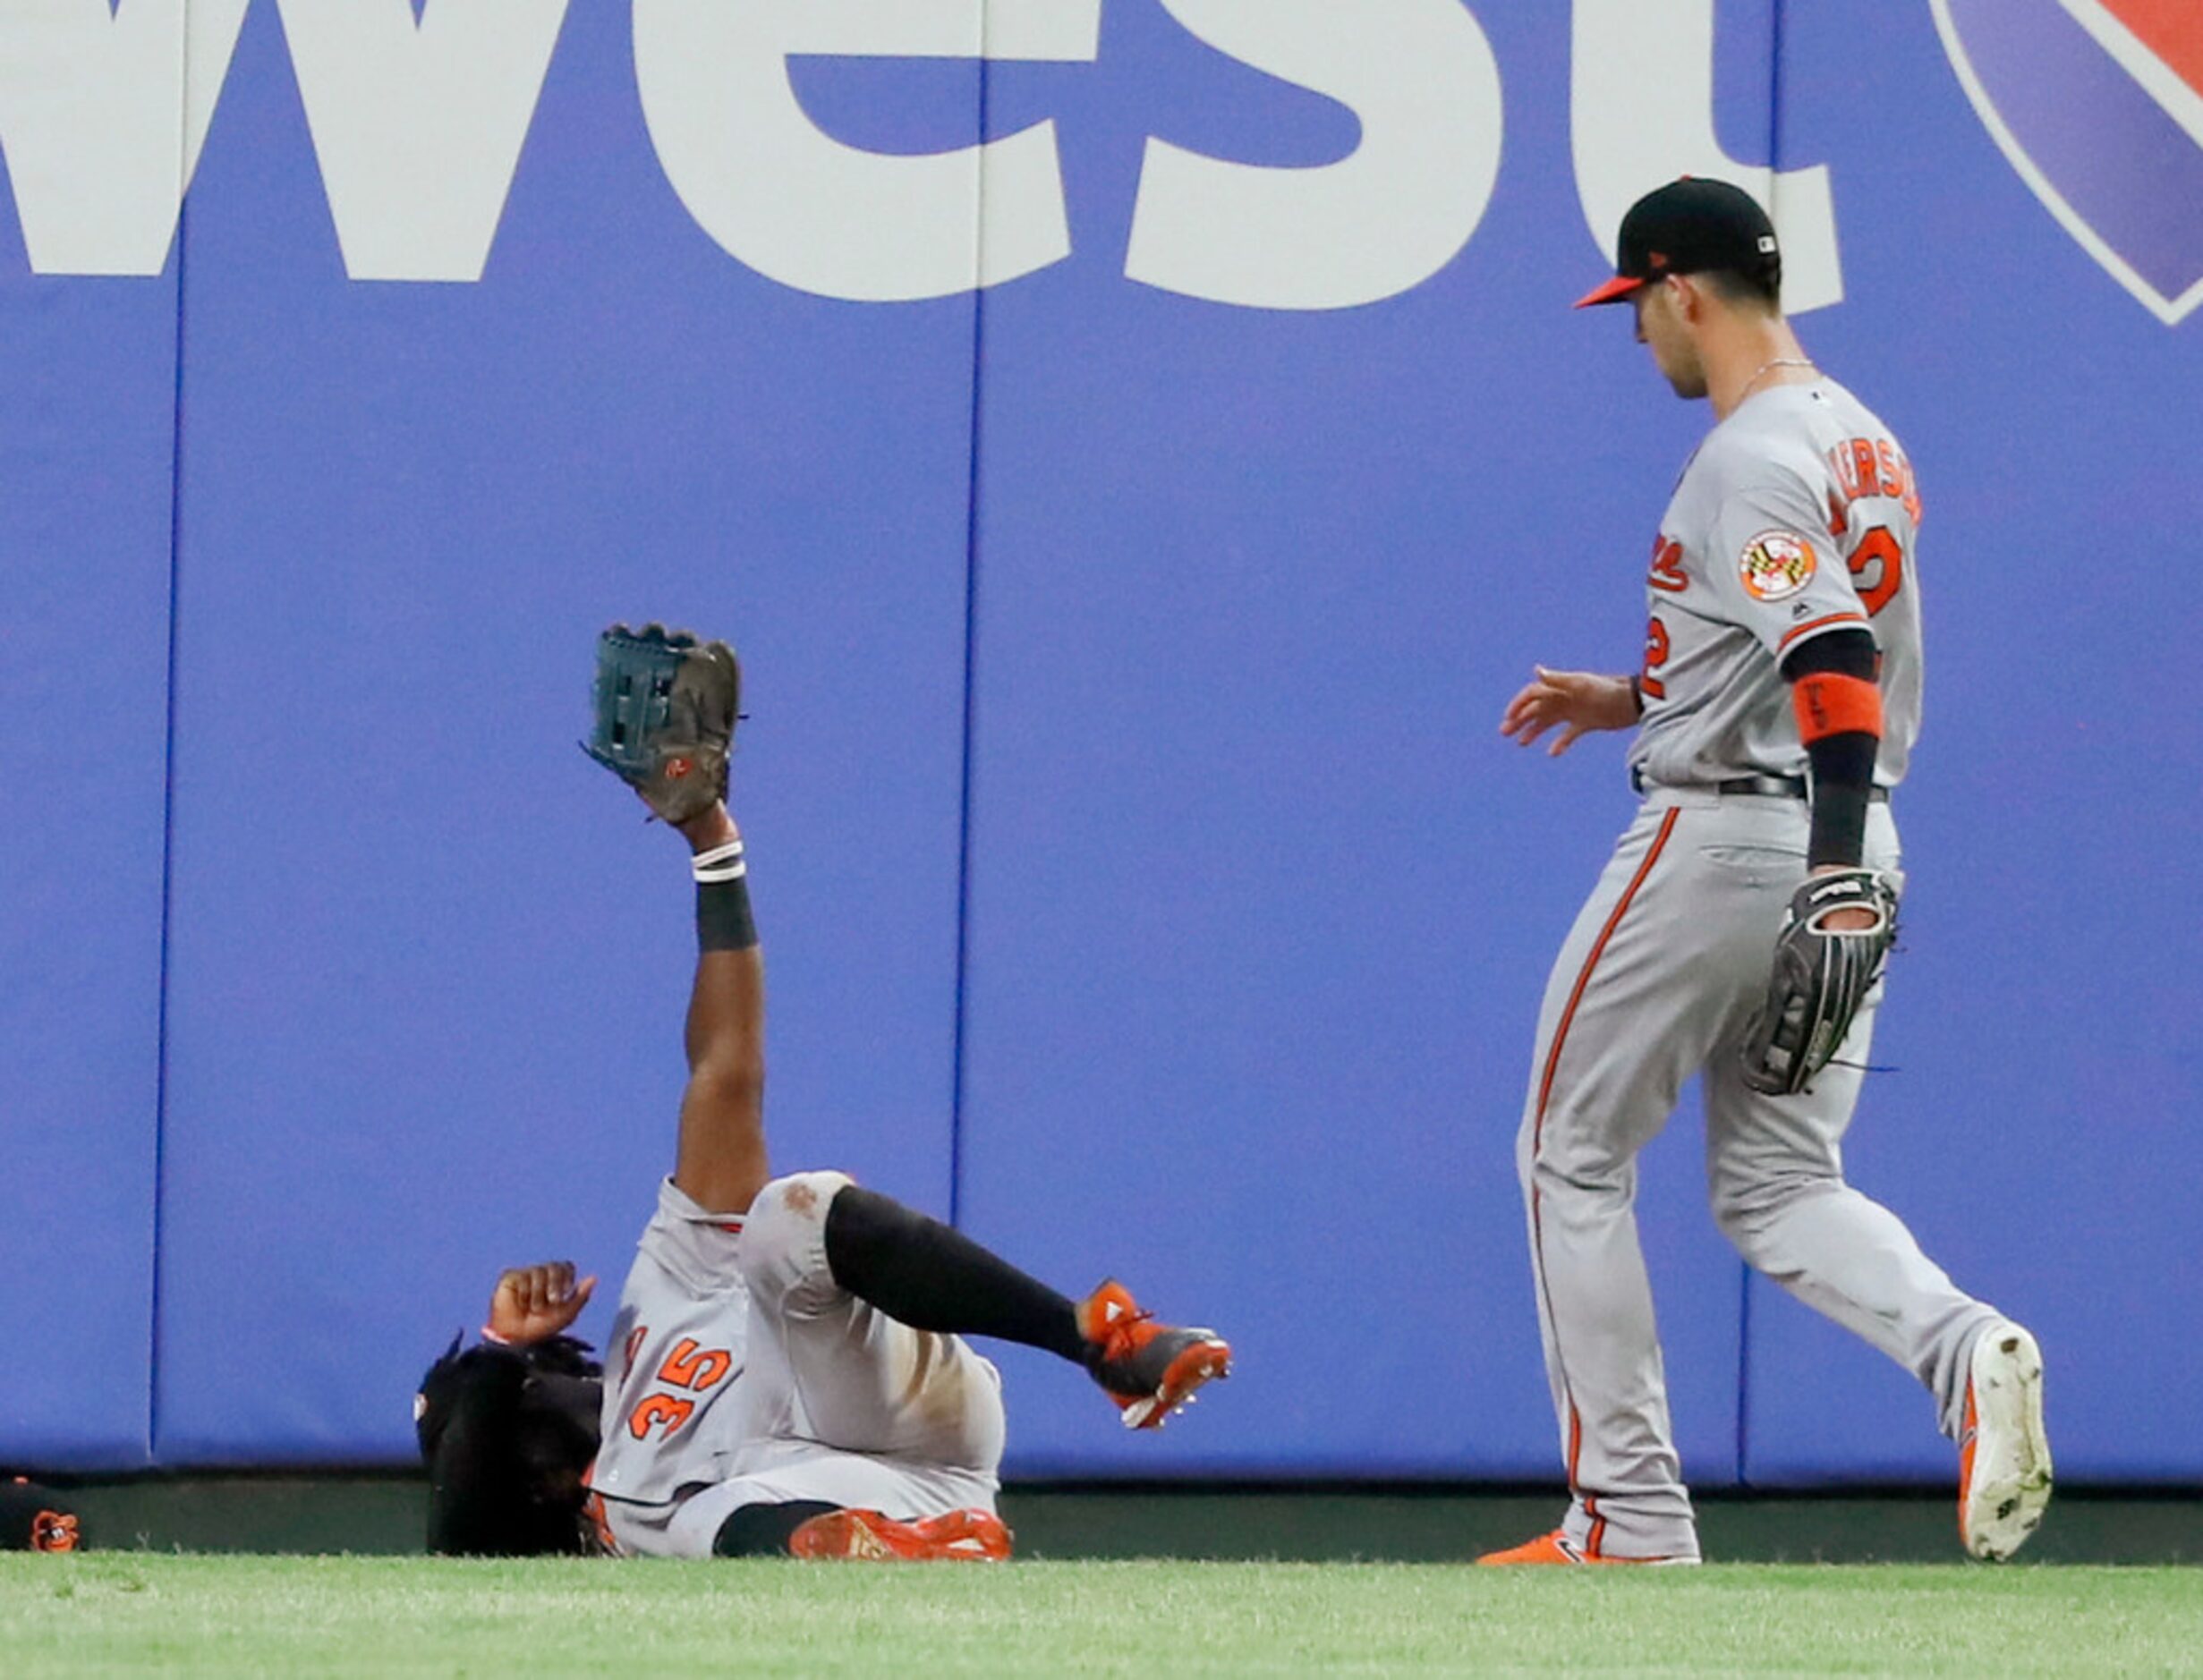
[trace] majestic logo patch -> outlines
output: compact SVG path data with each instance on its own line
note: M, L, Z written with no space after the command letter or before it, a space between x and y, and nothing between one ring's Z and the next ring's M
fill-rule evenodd
M1746 546L1739 562L1739 574L1746 590L1755 599L1764 602L1779 601L1797 593L1812 579L1818 564L1810 542L1796 532L1772 530L1756 536Z
M1940 35L1959 79L1983 123L2024 182L2084 250L2167 325L2175 324L2203 302L2203 30L2198 27L2195 0L1931 0Z

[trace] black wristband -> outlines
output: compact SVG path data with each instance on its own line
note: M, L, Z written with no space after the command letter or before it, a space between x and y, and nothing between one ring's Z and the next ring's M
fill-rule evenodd
M738 837L695 855L692 870L696 882L696 925L700 951L748 950L759 944L746 886L746 862L742 841Z
M699 883L696 889L696 927L700 951L747 950L759 945L744 876L728 881Z

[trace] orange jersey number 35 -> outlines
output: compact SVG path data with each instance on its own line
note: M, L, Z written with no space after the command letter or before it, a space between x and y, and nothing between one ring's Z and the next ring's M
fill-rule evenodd
M682 1337L659 1367L653 1380L697 1395L709 1390L725 1379L734 1367L731 1354L725 1350L705 1349L693 1338ZM638 1404L626 1421L629 1433L638 1440L648 1438L651 1429L662 1427L661 1439L672 1435L686 1422L695 1410L697 1401L666 1393L652 1393Z

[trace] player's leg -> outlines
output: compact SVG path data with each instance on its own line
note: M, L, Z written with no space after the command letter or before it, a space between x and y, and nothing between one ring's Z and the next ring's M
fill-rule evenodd
M1859 1090L1859 1069L1832 1065L1806 1094L1780 1099L1754 1091L1724 1071L1710 1070L1706 1084L1710 1183L1716 1220L1750 1265L1913 1372L1935 1398L1942 1432L1961 1443L1961 1529L1968 1548L1983 1557L2008 1557L2039 1523L2051 1488L2051 1457L2042 1420L2042 1358L2030 1336L1993 1307L1963 1293L1926 1253L1898 1216L1843 1182L1839 1143ZM1865 1059L1871 1022L1864 1010L1842 1057Z
M678 1499L648 1506L600 1498L593 1508L608 1550L622 1556L687 1557L767 1556L870 1560L995 1561L1009 1556L1012 1536L992 1507L993 1489L882 1456L836 1451L810 1443L787 1441L761 1456L758 1442L742 1448L731 1473Z
M1560 1534L1533 1545L1560 1558L1696 1558L1695 1519L1673 1443L1654 1315L1633 1209L1637 1152L1664 1124L1684 1082L1703 1059L1720 1021L1708 979L1736 961L1705 902L1702 841L1710 810L1688 802L1648 805L1624 837L1557 958L1541 1012L1535 1059L1518 1145L1544 1345L1574 1500ZM1544 1560L1501 1553L1493 1561Z
M1749 1263L1801 1300L1905 1365L1935 1396L1943 1432L1956 1437L1962 1418L1968 1353L1975 1336L2000 1317L1995 1309L1962 1293L1925 1253L1898 1216L1846 1184L1840 1146L1864 1075L1858 1065L1831 1065L1806 1093L1780 1099L1754 1091L1719 1057L1705 1077L1709 1188L1716 1223ZM1848 1065L1867 1056L1877 998L1870 997L1839 1060Z
M2004 1556L2031 1531L2048 1498L2050 1464L2040 1421L2040 1358L2027 1333L1953 1285L1895 1214L1846 1184L1841 1150L1860 1092L1883 992L1876 987L1838 1056L1805 1093L1774 1098L1754 1090L1740 1078L1732 1034L1718 1048L1705 1076L1708 1184L1716 1221L1748 1261L1793 1294L1911 1370L1935 1397L1942 1432L1961 1440L1977 1421L1986 1396L1989 1421L1967 1469L1970 1510L1961 1515L1969 1547ZM1879 807L1869 828L1867 861L1879 869L1897 866L1896 837L1884 808Z
M753 1330L772 1336L784 1354L798 1404L810 1419L809 1438L851 1450L881 1452L991 1472L1000 1444L999 1378L961 1339L982 1334L1044 1349L1084 1368L1135 1422L1158 1422L1204 1383L1228 1371L1229 1348L1212 1332L1159 1325L1112 1284L1076 1304L951 1228L829 1172L778 1179L759 1193L745 1226L741 1261L753 1304Z
M1042 1349L1082 1366L1118 1404L1127 1428L1158 1427L1209 1380L1229 1374L1229 1347L1212 1329L1166 1326L1141 1309L1125 1287L1111 1279L1076 1303L954 1229L879 1193L851 1184L837 1195L826 1218L825 1243L829 1268L841 1286L900 1322L922 1330L1003 1339Z

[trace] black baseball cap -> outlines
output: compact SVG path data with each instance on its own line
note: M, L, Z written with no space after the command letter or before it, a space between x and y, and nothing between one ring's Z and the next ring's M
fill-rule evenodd
M1625 215L1619 233L1616 276L1576 301L1578 309L1625 300L1649 281L1667 275L1725 270L1781 283L1781 253L1774 228L1766 212L1748 192L1724 181L1685 176L1639 199Z

